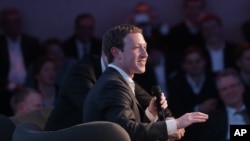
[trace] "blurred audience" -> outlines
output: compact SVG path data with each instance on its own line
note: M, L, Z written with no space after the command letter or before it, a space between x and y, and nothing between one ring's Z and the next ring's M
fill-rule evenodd
M249 103L250 105L250 44L248 43L242 43L236 50L236 62L238 69L240 77L241 78L245 88L244 99L245 103Z
M171 26L170 32L166 40L170 43L168 43L170 47L173 52L179 52L183 51L183 49L190 45L195 45L199 46L202 45L203 41L203 39L200 28L199 24L199 20L200 16L204 13L205 9L205 0L184 0L183 3L183 7L182 7L185 17L185 19L180 23L172 27Z
M42 47L45 52L45 54L44 55L49 58L54 62L55 66L56 75L55 78L55 86L56 84L59 88L60 87L65 78L74 65L76 65L77 61L73 58L72 58L65 56L65 54L63 50L63 45L61 41L56 38L52 38L48 39L44 42ZM31 66L29 70L26 82L26 86L30 87L34 87L34 80L31 73L33 68L32 67L34 66Z
M87 13L82 13L77 16L75 20L75 28L74 26L75 31L74 35L73 35L66 40L65 45L64 51L66 56L76 58L74 59L81 60L82 58L86 58L91 55L96 55L100 56L101 54L101 40L96 37L94 37L95 21L94 17L91 14Z
M44 107L54 106L57 96L58 90L58 86L56 86L54 82L55 80L55 73L56 75L55 69L55 65L53 60L49 58L45 57L41 57L43 58L39 58L35 63L33 69L33 78L35 81L35 87L32 87L38 90L42 97Z
M190 46L185 49L182 61L182 66L183 72L179 73L177 76L170 80L169 85L169 96L168 100L169 106L173 113L174 117L177 117L186 113L198 111L209 114L216 110L217 106L217 93L215 83L213 78L210 74L206 72L206 60L204 56L203 50L199 47L194 46ZM190 126L185 129L185 136L180 140L185 141L197 141L197 136L194 136L194 134L198 134L201 128L201 124L196 124Z
M40 49L38 40L36 38L29 35L25 34L21 31L21 19L22 21L20 14L18 10L14 8L4 8L1 13L2 24L4 33L0 38L0 73L2 74L1 81L0 79L2 85L10 91L17 89L19 89L23 87L27 74L27 69L32 62L40 55L41 51Z
M245 105L247 104L243 101L244 85L241 80L236 71L232 69L226 69L218 74L216 81L216 83L220 98L222 100L223 106L214 113L210 115L208 120L204 125L200 134L198 134L200 139L200 141L229 141L230 139L230 125L243 125L250 124L250 111L249 106Z
M231 67L235 67L235 56L234 51L236 47L236 45L230 42L226 41L224 37L223 26L222 22L220 18L220 17L215 14L211 13L210 13L203 15L200 19L201 29L202 27L202 33L205 40L204 48L205 50L208 63L208 69L212 71L214 73L224 70L226 68Z
M26 113L31 112L35 110L43 107L42 99L41 94L37 91L33 89L25 89L15 92L11 98L11 101L10 101L12 109L13 109L14 113L14 115L20 115Z

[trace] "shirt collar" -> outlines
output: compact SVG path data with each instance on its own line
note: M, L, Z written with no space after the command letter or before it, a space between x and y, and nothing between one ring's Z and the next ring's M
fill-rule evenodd
M234 108L227 106L226 109L229 115L232 115L236 113L234 112L245 110L246 108L245 104L244 106L243 104L240 109L241 110L237 110Z
M104 61L103 57L100 57L101 63L101 69L103 73L106 69L107 68L104 62Z
M117 66L113 64L110 64L107 66L113 68L119 72L129 85L129 83L134 83L134 81L130 78L128 74L123 71L122 69Z

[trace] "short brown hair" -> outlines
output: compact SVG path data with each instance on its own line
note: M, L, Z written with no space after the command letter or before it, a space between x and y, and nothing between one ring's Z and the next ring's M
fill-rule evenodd
M220 17L217 15L213 13L207 13L203 15L202 15L199 20L199 22L201 25L206 22L209 21L215 21L221 26L222 26L222 22Z
M34 89L28 88L27 88L14 92L11 98L10 102L12 110L15 112L17 111L17 107L19 103L20 105L20 103L25 101L26 97L28 97L30 93L38 93L38 91Z
M113 62L114 57L111 53L111 48L114 47L115 47L121 50L122 52L124 49L124 41L123 41L126 35L128 35L130 33L142 33L142 30L138 27L133 25L125 24L121 24L123 25L119 25L112 28L104 34L103 39L103 41L102 48L108 59L109 64L110 63Z
M216 80L215 78L217 86L219 84L217 83L221 80L219 79L226 77L231 76L237 79L238 81L239 79L239 83L242 83L242 81L237 71L233 68L228 68L224 70L219 72L216 76Z

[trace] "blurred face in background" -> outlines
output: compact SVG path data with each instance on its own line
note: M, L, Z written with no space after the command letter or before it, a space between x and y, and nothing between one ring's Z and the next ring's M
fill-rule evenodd
M36 92L30 92L26 98L25 98L23 102L19 103L18 106L16 113L16 115L18 115L34 111L35 110L42 108L43 106L42 107L43 103L42 98L40 94Z
M202 1L196 0L198 1L189 1L184 4L184 10L186 17L190 22L194 24L198 24L198 20L200 16L201 16L204 11L204 5Z
M11 38L15 38L19 36L21 28L21 19L19 14L17 10L15 9L10 8L8 9L3 10L3 26L4 32L10 36Z
M47 56L52 59L56 61L60 61L63 60L64 56L64 53L61 46L58 44L51 44L47 46Z
M56 74L55 70L55 66L53 62L51 61L46 61L41 68L39 72L36 76L36 78L37 82L45 85L54 85L55 74Z
M79 40L83 42L85 42L89 41L93 34L94 30L94 19L93 19L90 17L87 17L80 19L77 24L75 29L76 35Z
M217 82L217 87L219 92L219 96L226 106L235 107L235 108L241 106L241 105L243 102L244 85L240 82L240 80L233 76L227 76L220 78Z
M192 52L188 54L187 54L183 63L182 66L184 70L188 75L193 76L198 76L204 74L205 70L205 62L204 58L199 54L201 53L196 52Z
M242 71L246 73L250 73L250 49L249 49L244 52L243 53L241 57L237 60L237 64L238 66L241 70Z
M207 20L209 21L205 21L201 24L202 32L204 38L207 43L214 43L221 42L223 38L223 30L220 24L215 20Z

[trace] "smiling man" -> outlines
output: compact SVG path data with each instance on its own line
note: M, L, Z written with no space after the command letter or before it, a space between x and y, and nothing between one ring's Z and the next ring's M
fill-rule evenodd
M134 82L133 80L134 74L145 73L145 67L148 56L146 49L148 47L142 34L142 30L136 26L130 25L119 25L109 30L103 37L103 49L108 59L109 64L108 67L89 92L84 103L83 122L100 121L109 121L117 123L123 127L129 134L132 141L144 141L165 140L170 139L173 137L181 138L183 136L184 132L183 128L187 127L193 123L206 121L208 117L207 115L199 112L185 114L181 117L177 119L171 119L163 121L158 121L156 103L156 99L154 96L149 104L148 108L144 111L135 96L134 87ZM161 100L161 107L165 109L167 105L164 95ZM179 135L174 137L174 133Z

